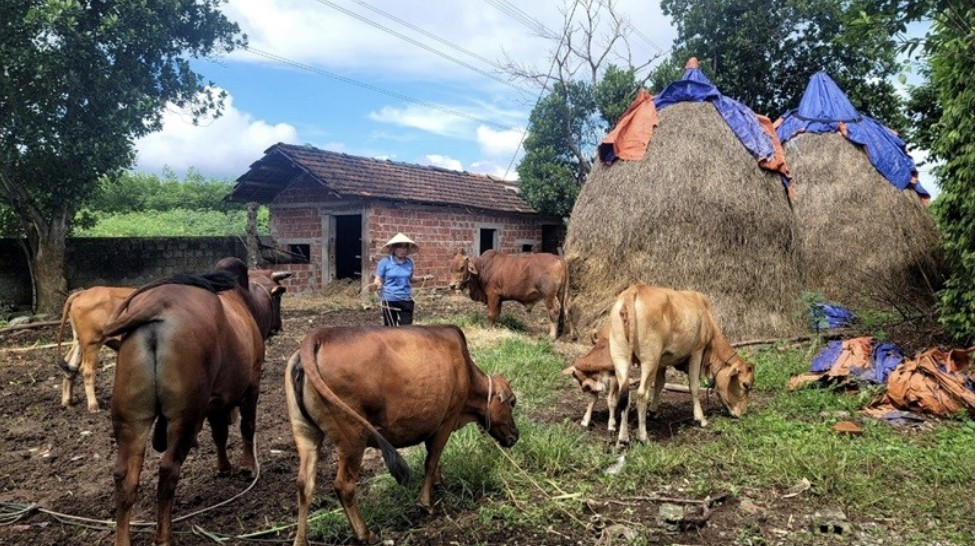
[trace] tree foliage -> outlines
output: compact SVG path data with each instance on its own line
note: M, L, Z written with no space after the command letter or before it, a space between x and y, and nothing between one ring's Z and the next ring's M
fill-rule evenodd
M934 204L934 211L942 233L942 243L950 274L940 297L938 308L941 322L950 334L963 343L972 345L975 335L975 183L975 92L974 88L975 74L975 5L971 1L935 2L933 31L927 38L925 50L929 54L933 86L937 89L941 111L931 152L944 163L936 170L942 193Z
M96 195L100 178L118 173L132 164L135 139L160 129L163 109L170 102L199 116L209 112L219 113L223 96L213 91L190 66L189 59L229 50L242 43L237 25L227 20L218 9L223 0L177 0L169 2L77 2L69 0L6 0L0 4L0 57L4 64L0 81L0 199L16 218L28 240L38 292L37 310L51 313L59 308L64 289L64 240L69 230L78 204Z
M673 46L672 63L681 66L690 57L696 57L715 85L725 94L774 119L798 104L810 77L819 70L827 72L849 96L856 108L900 131L907 126L890 77L898 72L897 49L894 33L897 23L897 13L874 0L856 0L848 2L827 0L661 0L663 12L672 18L678 34ZM873 26L854 30L853 22L867 14L872 16Z

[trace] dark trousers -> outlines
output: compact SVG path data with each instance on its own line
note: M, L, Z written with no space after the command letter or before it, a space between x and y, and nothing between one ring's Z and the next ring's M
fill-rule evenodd
M381 309L383 320L385 326L393 326L408 325L412 324L413 318L414 304L413 300L391 301L381 300Z

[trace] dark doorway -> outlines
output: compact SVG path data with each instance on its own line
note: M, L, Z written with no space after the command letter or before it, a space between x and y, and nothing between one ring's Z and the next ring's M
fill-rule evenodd
M480 228L479 254L483 253L487 250L495 248L495 236L497 229Z
M565 236L565 229L563 225L557 225L542 225L542 242L541 251L555 254L559 254L562 247Z
M362 228L361 215L335 215L336 223L335 254L336 258L336 279L359 279L362 275L362 258L361 254L362 244L361 240Z

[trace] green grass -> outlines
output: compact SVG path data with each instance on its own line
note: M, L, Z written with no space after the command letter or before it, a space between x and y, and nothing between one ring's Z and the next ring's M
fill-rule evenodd
M556 520L567 526L587 525L583 500L650 494L678 484L686 497L701 498L716 492L768 491L775 498L804 478L810 481L812 488L796 501L804 503L798 518L822 506L840 506L854 521L883 521L890 541L894 535L904 544L974 544L974 425L970 419L942 421L932 429L907 433L870 420L863 421L864 434L854 437L840 436L831 429L840 412L857 412L875 393L849 393L811 387L788 393L786 383L791 376L807 370L817 345L800 349L768 348L750 357L757 367L756 402L741 420L714 415L707 430L685 426L668 442L631 445L623 471L614 476L602 472L619 457L601 438L576 426L576 414L553 420L553 406L566 378L558 374L565 364L547 342L512 334L495 343L472 347L473 358L484 371L508 377L519 399L516 418L521 436L518 444L505 452L472 425L454 433L442 458L444 489L436 492L439 513L475 515L478 524L460 527L471 544L482 543L484 536L545 529ZM423 447L405 450L416 479L410 488L400 488L385 474L361 481L360 500L370 528L408 532L416 527L417 503L424 453ZM327 542L351 536L342 511L332 505L319 514L312 529ZM730 537L734 544L764 544L762 529L746 526ZM545 423L532 416L550 415Z

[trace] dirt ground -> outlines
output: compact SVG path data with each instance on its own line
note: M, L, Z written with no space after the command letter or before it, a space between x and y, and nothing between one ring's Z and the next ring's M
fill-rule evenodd
M60 406L61 371L54 364L55 348L21 351L12 349L53 342L55 327L0 332L0 524L0 544L50 546L111 544L114 535L99 522L114 519L112 470L115 454L108 408L111 396L114 354L103 348L96 393L103 411L92 415L86 411L80 377L75 387L75 405L66 409ZM282 381L285 362L307 332L321 326L378 324L377 309L335 309L324 300L287 296L285 302L283 332L269 341L263 374L257 437L261 475L252 489L232 502L175 524L176 539L181 545L214 544L193 529L226 535L239 535L294 521L297 458L287 419ZM777 493L746 492L715 507L707 525L698 529L650 537L650 543L714 545L731 544L743 529L756 525L772 543L790 544L794 515L810 511L812 507L797 507ZM502 536L483 535L482 540L490 544L550 545L626 544L623 540L613 540L614 523L631 522L653 529L659 502L636 502L624 517L611 494L591 501L589 522L583 525L557 513L548 529L508 530ZM174 510L175 517L218 504L247 488L252 481L242 476L218 477L210 432L205 429L183 468ZM384 544L466 544L470 540L462 528L480 525L476 512L445 514L443 508L431 518L417 509L416 520L383 530ZM657 441L666 441L680 428L690 427L691 403L687 395L666 394L663 417L651 432ZM134 520L155 520L156 455L148 447ZM547 422L578 421L583 411L583 398L569 379L559 404L529 418ZM478 311L482 308L464 299L444 297L418 304L417 319ZM335 466L327 447L319 469L318 494L329 498ZM520 307L507 304L505 312L521 316L540 337L546 333L541 308L528 317ZM606 410L596 413L591 432L610 444L613 440L604 429ZM555 348L569 359L587 349L583 344L559 342ZM291 543L291 529L260 537L274 543ZM38 507L16 520L8 515L19 503ZM235 459L240 449L240 434L233 428L228 449ZM376 455L369 452L366 473L383 470ZM151 544L151 533L135 533L134 544ZM714 399L705 404L707 412L719 411ZM244 540L228 540L226 544L246 544Z

